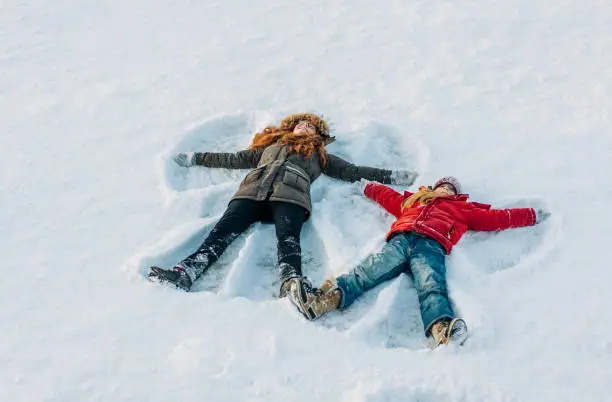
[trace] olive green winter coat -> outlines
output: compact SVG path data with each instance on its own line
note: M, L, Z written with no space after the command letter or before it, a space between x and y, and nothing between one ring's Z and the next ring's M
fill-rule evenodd
M243 169L253 168L242 181L238 190L231 199L242 199L280 201L298 204L307 210L310 215L311 209L310 184L322 174L349 182L357 181L362 178L386 184L391 184L391 171L383 169L354 165L333 154L328 154L326 166L321 166L319 155L315 152L306 160L303 155L288 152L287 145L275 144L262 149L254 150L245 150L234 153L216 153L204 152L195 154L195 165L216 168Z

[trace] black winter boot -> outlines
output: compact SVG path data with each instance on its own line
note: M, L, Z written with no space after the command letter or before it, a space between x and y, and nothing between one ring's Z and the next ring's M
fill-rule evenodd
M160 283L166 283L175 285L177 289L178 288L187 292L190 291L191 285L192 287L192 282L190 278L183 269L179 267L175 267L172 269L167 270L156 266L152 266L148 276L150 280L156 281Z
M284 297L287 296L291 302L306 319L311 320L318 318L318 316L315 311L311 308L311 305L316 298L321 292L317 289L312 287L308 279L304 277L295 277L285 280L281 286L280 297Z

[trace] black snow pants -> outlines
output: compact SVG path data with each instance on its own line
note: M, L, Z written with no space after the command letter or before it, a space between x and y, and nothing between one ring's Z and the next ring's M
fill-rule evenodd
M277 267L281 282L289 278L301 276L301 256L300 235L303 224L307 217L307 210L299 205L291 203L274 201L257 201L246 199L235 199L230 202L227 209L198 250L176 265L183 268L193 281L199 277L210 265L217 261L232 241L249 228L255 222L275 223L277 242L277 254L278 262Z

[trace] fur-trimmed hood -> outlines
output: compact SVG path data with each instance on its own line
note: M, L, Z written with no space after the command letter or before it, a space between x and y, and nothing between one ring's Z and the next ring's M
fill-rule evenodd
M320 135L324 137L330 137L330 130L328 125L326 121L321 117L311 113L297 113L288 116L282 119L280 123L279 128L285 130L292 131L295 127L300 121L307 121L313 125L314 125Z

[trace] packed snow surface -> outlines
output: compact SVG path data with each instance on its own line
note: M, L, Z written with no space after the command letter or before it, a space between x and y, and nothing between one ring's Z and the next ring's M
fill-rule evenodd
M113 0L3 1L0 14L0 125L3 151L0 160L0 252L4 261L0 286L0 401L333 401L350 402L425 401L559 401L608 400L612 392L612 320L609 261L612 187L612 3L603 0L450 2L364 1ZM417 170L421 176L409 191L449 173L458 177L471 198L498 207L544 207L553 215L541 225L497 233L469 233L448 257L448 277L452 300L472 334L463 347L428 348L411 279L405 274L374 289L348 309L308 323L277 292L274 227L258 223L238 239L188 294L152 284L145 279L148 265L170 266L196 248L221 214L246 171L177 167L171 156L180 151L236 151L248 147L253 133L287 114L304 111L324 113L338 140L328 150L360 165ZM328 276L344 273L368 253L378 250L393 219L379 206L353 192L350 184L322 176L312 187L313 214L302 231L304 272L318 285Z

